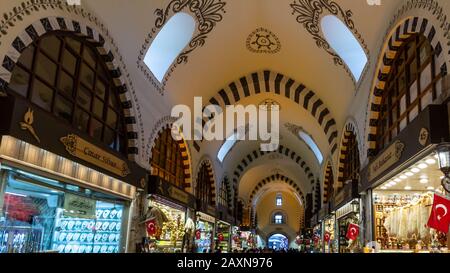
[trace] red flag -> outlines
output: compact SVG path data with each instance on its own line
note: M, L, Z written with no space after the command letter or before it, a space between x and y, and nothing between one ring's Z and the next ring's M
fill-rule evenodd
M152 220L150 220L146 222L146 226L147 232L149 236L153 236L157 233L156 220L154 219Z
M331 238L331 234L329 232L325 232L324 237L324 241L328 243L329 242Z
M432 209L430 217L428 221L428 227L433 228L446 234L447 234L449 230L450 220L450 200L448 200L448 199L435 194L434 196L434 200Z
M195 232L195 238L198 240L202 239L201 238L201 232L202 231L198 230Z
M348 227L347 232L346 238L353 241L357 240L357 239L359 235L359 231L360 227L357 225L351 223Z
M220 242L224 241L224 236L221 232L220 234L219 232L218 237L219 242Z

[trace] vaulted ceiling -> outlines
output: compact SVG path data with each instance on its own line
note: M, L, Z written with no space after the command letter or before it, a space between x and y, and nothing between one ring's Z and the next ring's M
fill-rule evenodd
M334 149L329 134L323 131L326 124L319 123L320 112L326 109L328 118L334 119L336 133L334 137L336 146L356 93L358 85L343 65L336 64L331 49L327 51L318 41L323 35L319 25L311 19L334 13L342 20L351 19L354 25L353 31L368 54L369 65L377 60L375 55L389 23L385 18L391 18L402 0L383 1L381 6L370 6L366 0L340 0L335 2L323 0L224 0L194 1L204 4L201 14L205 20L215 20L210 32L206 33L205 43L188 54L188 61L173 68L166 80L164 88L158 90L139 65L139 58L151 42L158 30L155 24L158 18L157 9L173 13L173 4L191 2L187 0L136 0L129 2L120 0L83 1L83 5L94 12L106 25L118 46L134 82L143 115L146 136L150 135L152 129L158 119L170 114L171 106L178 104L193 106L193 96L202 96L205 104L221 90L230 90L230 83L236 82L242 88L241 78L245 77L249 82L253 72L264 76L264 71L271 71L274 83L278 74L284 75L279 94L274 91L253 95L254 87L250 87L252 95L244 98L240 98L239 103L244 105L257 104L268 98L280 104L281 145L289 150L288 154L280 157L263 157L249 163L250 167L240 176L242 191L248 194L260 180L270 175L278 168L293 180L298 181L300 187L307 192L311 190L310 176L298 166L295 157L299 155L316 179L320 176L321 166L308 146L284 125L290 123L305 130L313 137L326 159ZM215 160L215 168L233 177L237 167L247 155L259 149L259 142L244 142L236 144L222 164L216 160L222 142L201 142L202 153ZM293 97L288 98L284 93L288 80L294 80L293 88L302 85L308 90L314 92L314 98L306 108ZM269 35L273 44L264 52L258 52L258 48L251 44L257 32ZM370 75L363 75L361 81L367 81ZM302 22L312 20L307 28ZM318 108L315 116L311 112L314 107ZM304 98L308 93L299 95Z

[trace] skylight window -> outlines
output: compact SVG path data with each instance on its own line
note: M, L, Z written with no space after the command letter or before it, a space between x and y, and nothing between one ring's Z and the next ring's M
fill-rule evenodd
M220 149L218 153L218 158L220 162L223 162L224 159L229 152L236 143L238 138L238 134L236 133L235 133L229 137L225 142Z
M359 80L368 61L367 55L356 38L346 25L338 18L332 15L327 15L321 21L321 25L325 38L336 53L340 56L350 69L357 82Z
M322 164L323 160L323 156L319 148L316 143L312 138L311 136L306 133L302 131L300 131L299 136L309 147L312 150L320 164Z
M196 24L193 17L185 13L180 12L175 14L162 28L152 43L144 58L144 62L152 72L159 82L162 82L166 73L172 64L186 46L188 45L192 38L194 33Z

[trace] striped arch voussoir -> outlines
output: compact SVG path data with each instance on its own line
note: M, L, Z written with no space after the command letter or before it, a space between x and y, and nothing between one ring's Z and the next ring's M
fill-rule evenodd
M329 202L330 200L328 199L329 193L333 191L334 183L333 172L332 167L330 162L328 162L325 172L324 181L323 201L323 204L325 204Z
M341 188L342 188L345 182L344 179L344 166L349 151L348 150L348 144L351 138L355 138L358 143L357 133L357 129L353 123L347 123L347 124L344 129L343 135L342 136L341 145L339 153L339 157L338 176L336 187L338 192ZM358 146L359 148L359 143Z
M238 182L240 178L245 172L245 171L253 161L268 155L277 154L287 157L296 163L302 169L312 185L315 183L315 177L312 170L304 160L292 150L282 145L280 145L277 151L270 152L266 152L259 150L255 150L243 158L239 163L233 173L234 177L234 181Z
M337 140L338 134L335 120L332 116L330 111L321 99L317 96L315 92L309 89L304 85L282 74L266 70L254 73L243 77L236 81L231 83L226 87L218 92L217 95L210 99L209 103L213 105L217 105L223 108L228 105L234 105L243 99L252 96L260 94L269 93L283 96L291 100L310 113L317 121L323 130L331 147L332 155L337 149ZM209 120L205 119L197 122L205 123Z
M216 186L212 164L210 160L205 160L200 163L200 168L199 168L200 170L202 166L206 166L206 167L208 171L208 175L211 185L212 193L211 193L213 205L214 207L216 204Z
M12 72L22 53L32 42L38 39L45 34L55 31L65 31L73 33L78 36L84 38L94 44L98 52L102 57L108 68L115 84L119 91L121 103L124 111L125 122L127 126L128 151L128 156L130 160L135 160L139 153L138 142L138 130L136 118L133 114L133 101L125 80L120 69L115 63L115 58L110 45L108 45L103 36L93 28L83 23L62 17L47 17L41 19L26 27L24 31L14 39L10 48L7 52L3 60L2 66L0 68L0 91L6 91L12 75Z

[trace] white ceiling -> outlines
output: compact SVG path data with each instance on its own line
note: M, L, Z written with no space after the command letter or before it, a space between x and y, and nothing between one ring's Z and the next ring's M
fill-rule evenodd
M106 25L118 46L134 82L143 115L146 136L148 136L158 118L170 114L171 106L178 104L193 105L193 96L201 96L207 101L230 83L248 74L266 69L284 74L303 84L308 88L314 91L329 109L336 122L340 134L348 115L348 110L356 94L356 88L352 80L343 67L335 65L331 56L324 50L316 45L312 37L301 24L297 22L291 6L294 0L226 0L225 13L222 20L207 37L205 45L190 54L188 63L177 66L167 83L164 97L159 94L137 66L138 56L145 39L155 24L155 9L167 7L170 0L135 0L131 1L115 0L83 0L83 5L94 12ZM282 105L282 143L303 157L318 178L321 168L308 147L284 128L284 123L290 122L302 127L311 134L324 154L324 158L328 158L330 148L323 130L314 118L300 106L281 96L263 94L241 100L242 104L258 104L265 98L274 99ZM401 0L383 1L381 6L369 6L366 0L338 0L338 4L345 10L351 10L356 28L366 43L371 54L368 59L373 62L376 57L372 55L376 50L389 22L385 18L391 18ZM273 54L259 54L251 52L246 48L246 38L258 27L267 28L279 38L282 47L280 52ZM240 143L230 154L223 165L216 163L216 168L224 172L232 173L238 161L258 146L254 143ZM248 190L259 176L267 175L268 167L262 164L247 173L243 179L243 190ZM215 159L221 143L211 142L202 145L202 152ZM279 166L287 172L294 171L298 181L306 181L305 190L310 190L309 181L302 176L301 171L284 163Z

